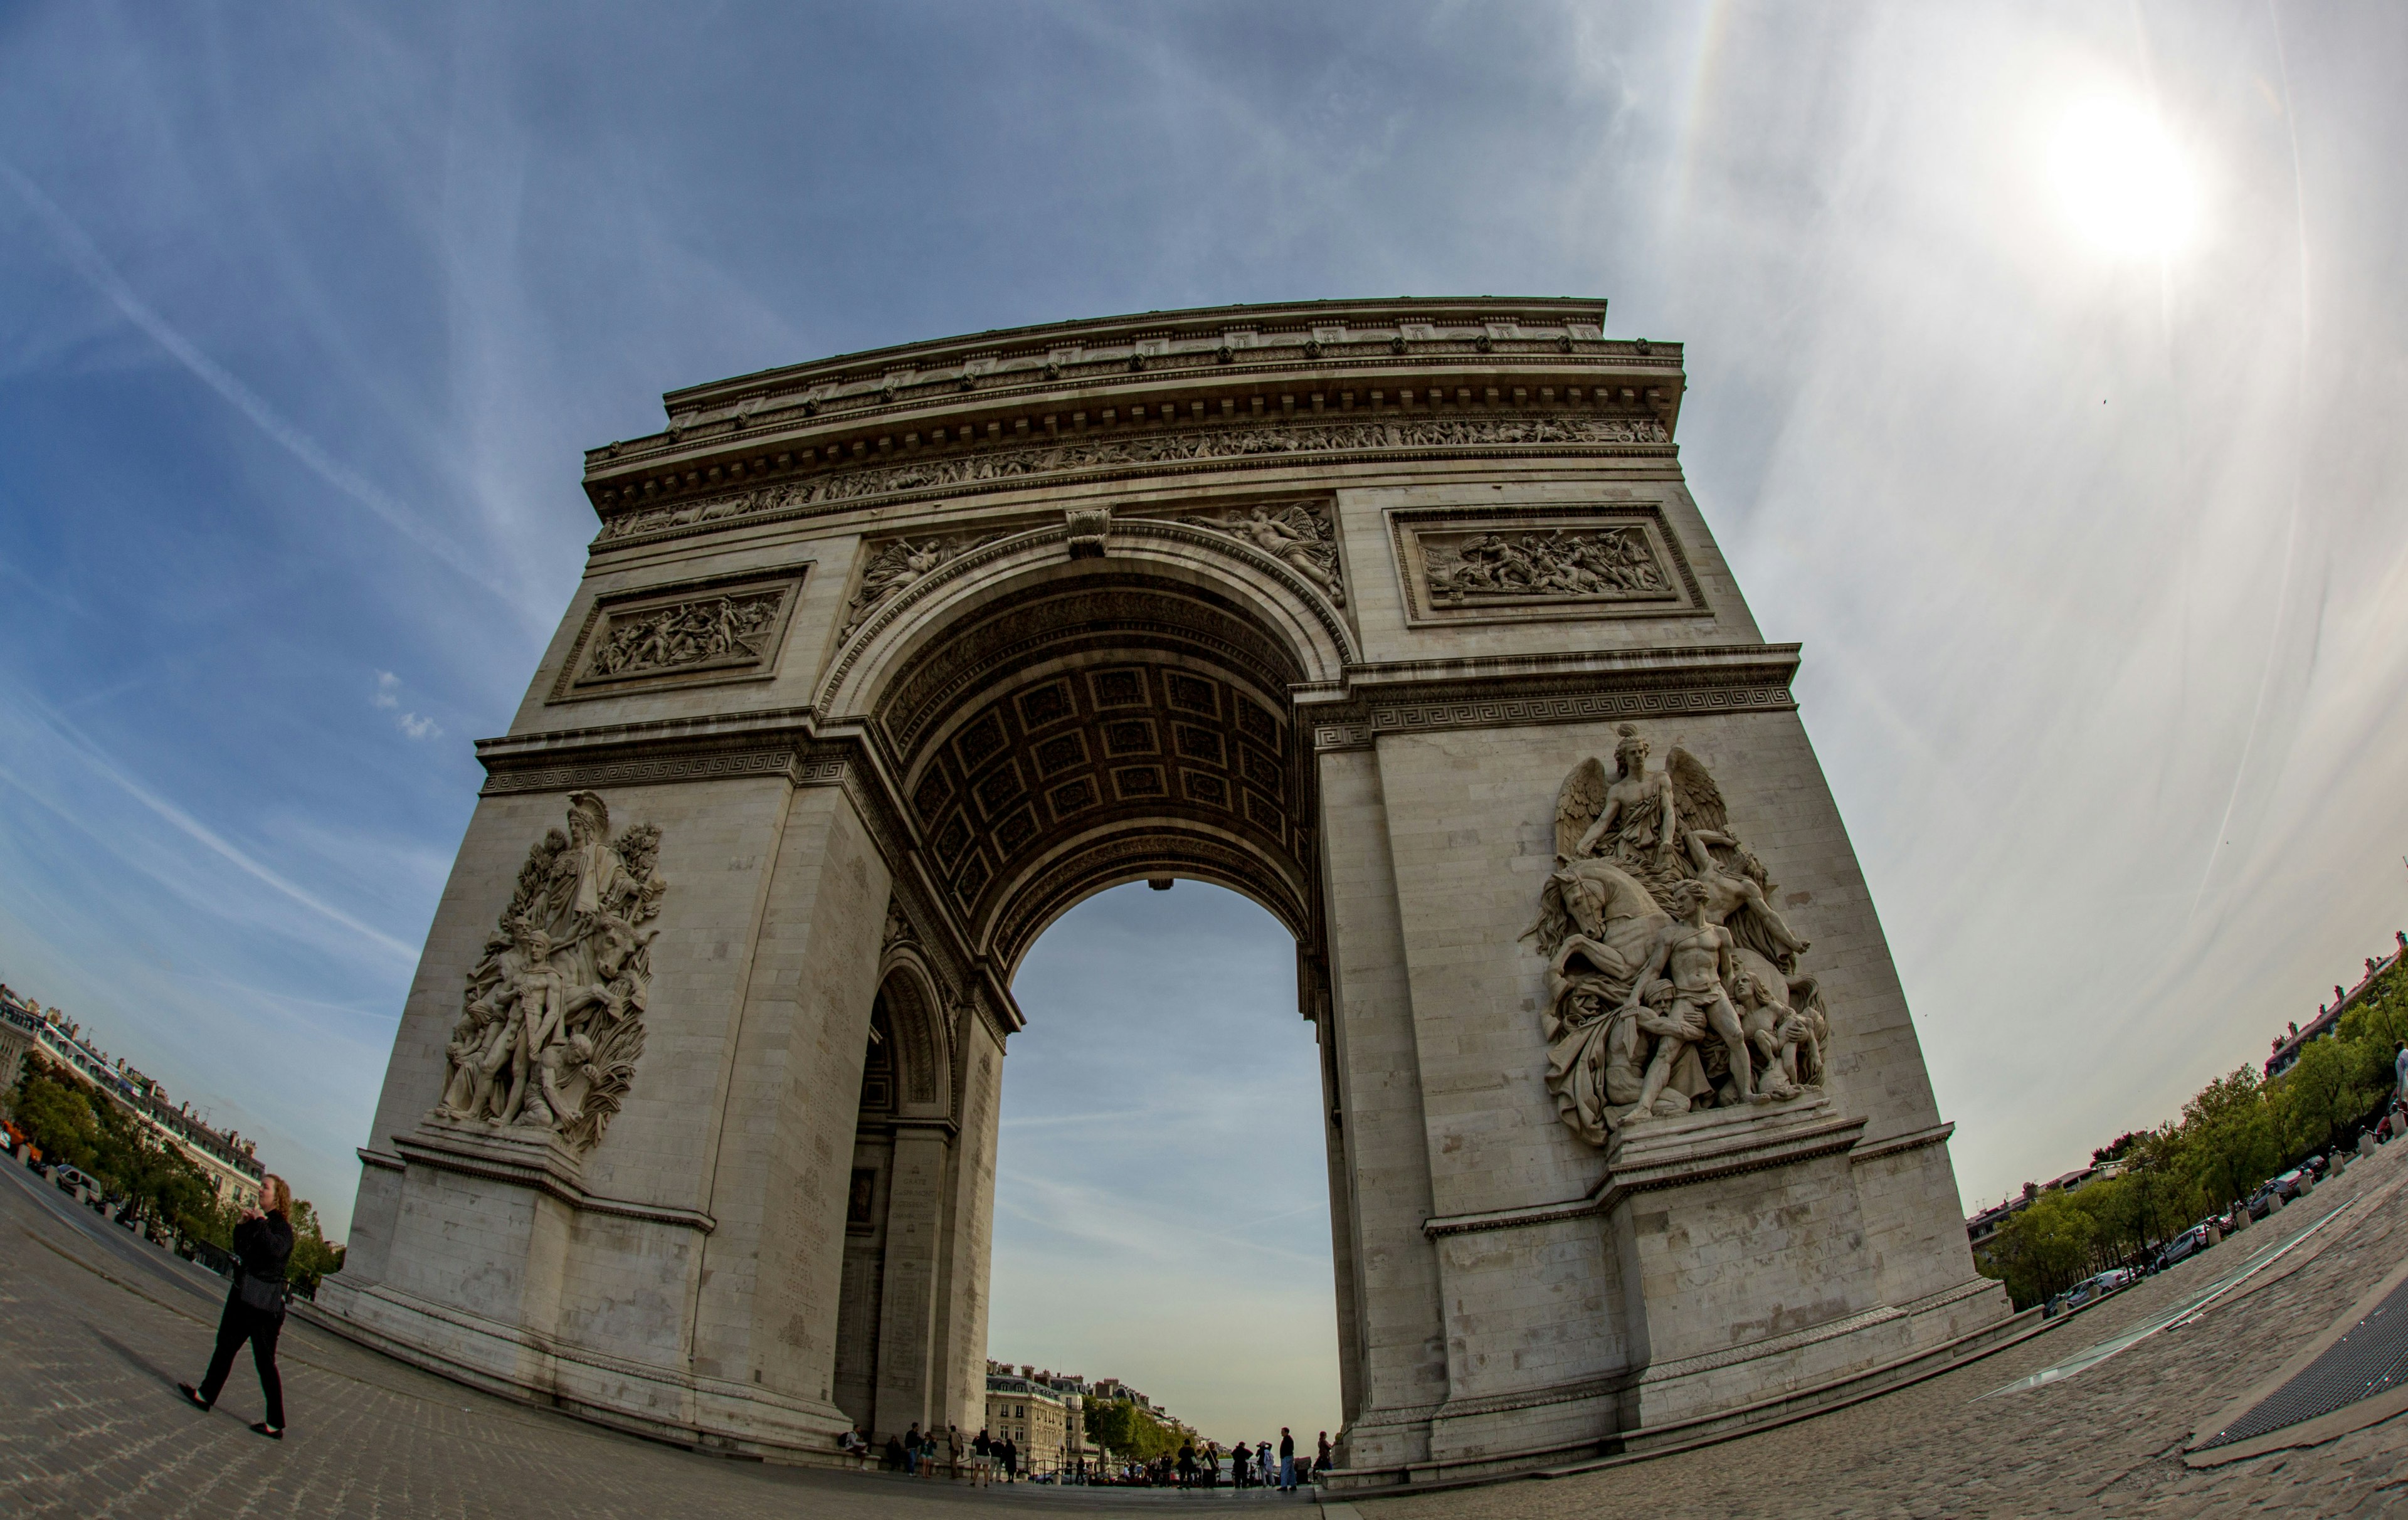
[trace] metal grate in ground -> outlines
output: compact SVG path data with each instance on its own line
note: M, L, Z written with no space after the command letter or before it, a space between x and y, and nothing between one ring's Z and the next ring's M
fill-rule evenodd
M2358 1401L2408 1384L2408 1281L2404 1281L2320 1355L2267 1398L2193 1450L2205 1451L2250 1439L2323 1416Z

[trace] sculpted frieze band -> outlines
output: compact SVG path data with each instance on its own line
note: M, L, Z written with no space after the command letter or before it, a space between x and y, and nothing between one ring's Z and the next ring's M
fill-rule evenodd
M864 466L698 500L666 504L614 513L606 520L596 542L609 544L640 537L808 510L833 510L866 499L914 491L1003 486L1027 477L1115 467L1244 459L1281 454L1510 446L1658 445L1670 442L1667 427L1655 418L1400 416L1387 420L1216 426L1008 447L950 457Z
M667 884L654 870L662 833L655 825L638 825L610 839L609 808L594 792L577 792L569 799L566 832L553 828L530 850L509 904L466 980L461 1017L447 1046L449 1075L436 1111L444 1117L506 1129L551 1132L581 1155L598 1142L630 1087L644 1043L654 932L645 928L656 917Z
M1555 868L1541 891L1540 917L1524 937L1548 961L1552 997L1543 1019L1549 1048L1547 1081L1564 1124L1587 1143L1603 1147L1617 1130L1698 1108L1779 1101L1823 1085L1828 1032L1828 1011L1814 979L1799 968L1809 947L1775 910L1764 866L1740 842L1718 788L1697 757L1676 747L1661 771L1647 768L1649 747L1630 724L1622 724L1612 775L1593 757L1571 771L1557 794Z

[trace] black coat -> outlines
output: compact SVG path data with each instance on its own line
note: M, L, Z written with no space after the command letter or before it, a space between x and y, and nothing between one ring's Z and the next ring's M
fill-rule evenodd
M242 1221L232 1233L233 1251L245 1275L253 1278L282 1283L294 1241L294 1231L282 1212L272 1212L258 1219Z

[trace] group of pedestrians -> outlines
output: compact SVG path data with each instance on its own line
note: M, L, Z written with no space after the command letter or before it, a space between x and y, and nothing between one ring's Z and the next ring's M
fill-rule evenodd
M984 1427L967 1441L958 1427L949 1424L940 1434L932 1427L924 1433L915 1421L902 1436L890 1435L882 1455L887 1470L903 1472L933 1480L940 1463L951 1477L969 1479L977 1487L989 1484L999 1471L1006 1482L1016 1482L1020 1474L1020 1450L1010 1437L993 1438ZM849 1450L867 1450L867 1441L850 1431L842 1443Z

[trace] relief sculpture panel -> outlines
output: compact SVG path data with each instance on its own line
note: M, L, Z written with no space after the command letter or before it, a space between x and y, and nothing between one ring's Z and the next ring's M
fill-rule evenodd
M578 791L569 799L566 833L554 827L530 850L510 902L466 981L461 1017L447 1046L449 1075L437 1112L451 1119L554 1132L580 1155L598 1142L629 1087L643 1049L654 932L646 927L656 916L667 885L654 870L662 831L650 824L630 827L611 840L608 808L598 795Z
M1549 508L1435 509L1394 511L1389 519L1410 621L1418 624L1607 617L1692 615L1707 611L1698 585L1661 512L1650 503L1618 507L1567 509Z
M799 582L799 575L732 585L675 587L597 600L552 694L552 702L615 695L635 690L771 674Z
M1799 959L1810 949L1772 906L1773 883L1733 830L1719 788L1696 756L1675 747L1662 770L1648 769L1649 745L1624 724L1612 774L1593 756L1575 768L1558 790L1555 868L1541 891L1540 917L1524 937L1549 963L1551 997L1543 1019L1550 1052L1546 1080L1564 1123L1586 1143L1602 1147L1618 1129L1705 1108L1779 1101L1822 1087L1828 1034L1828 1010L1813 977L1799 971Z

